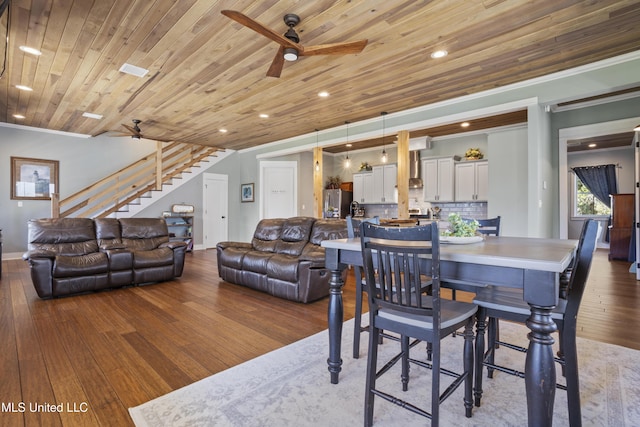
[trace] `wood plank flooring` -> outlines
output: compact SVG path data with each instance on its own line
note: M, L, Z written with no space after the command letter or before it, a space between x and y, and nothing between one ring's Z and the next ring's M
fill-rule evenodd
M127 409L213 374L326 329L327 298L310 304L294 303L220 281L218 277L214 250L188 253L184 276L176 281L45 301L36 297L26 263L20 260L4 261L0 293L0 426L132 426ZM640 349L640 318L637 314L640 298L640 286L628 271L629 264L618 261L608 262L606 252L597 251L579 318L579 336ZM355 297L353 276L350 275L344 290L345 320L353 317ZM366 346L366 335L361 345Z

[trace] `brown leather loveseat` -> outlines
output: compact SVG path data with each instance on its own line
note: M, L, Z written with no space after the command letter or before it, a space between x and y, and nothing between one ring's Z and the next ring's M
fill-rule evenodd
M31 219L28 224L28 251L22 256L30 265L32 281L39 297L48 298L137 284L169 280L182 275L186 245L182 242L170 242L166 222L160 218L95 219L83 218Z
M221 242L217 244L218 275L227 282L242 285L286 299L305 303L313 301L328 295L329 289L330 272L325 268L325 249L320 246L321 241L347 237L347 229L345 220L332 219L328 220L305 217L296 217L285 219L263 219L258 224L251 243L241 242Z

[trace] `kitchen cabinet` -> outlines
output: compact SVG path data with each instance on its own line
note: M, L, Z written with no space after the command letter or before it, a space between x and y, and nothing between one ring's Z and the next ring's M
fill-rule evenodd
M373 172L371 171L364 172L353 174L353 200L358 202L362 204L367 203L373 203L374 196L373 195L373 190L374 186L373 179Z
M474 161L460 162L455 164L455 201L470 201L475 202L488 200L488 160L481 160L479 161Z
M424 187L423 189L425 201L434 202L454 202L454 184L455 162L460 158L454 155L453 157L433 158L427 158L422 160L422 166Z
M373 166L373 197L374 203L397 203L396 189L397 183L397 164L388 164L390 165Z

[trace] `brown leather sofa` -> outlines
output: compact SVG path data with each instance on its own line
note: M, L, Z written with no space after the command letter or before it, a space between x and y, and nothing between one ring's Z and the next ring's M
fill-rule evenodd
M241 242L221 242L217 244L218 275L225 281L259 290L281 298L306 303L322 298L329 294L330 273L325 267L325 250L319 245L323 240L347 238L347 229L345 220L332 219L326 220L307 217L295 217L286 219L264 219L258 223L251 243Z
M30 265L32 281L39 297L48 298L137 284L170 280L183 274L186 242L170 242L166 222L160 218L95 219L83 218L31 219L28 224L28 251L22 256Z

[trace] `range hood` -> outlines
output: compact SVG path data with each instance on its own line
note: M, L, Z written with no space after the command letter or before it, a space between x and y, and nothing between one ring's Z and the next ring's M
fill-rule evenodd
M421 178L421 169L420 154L419 150L409 151L409 188L423 188L423 182Z

